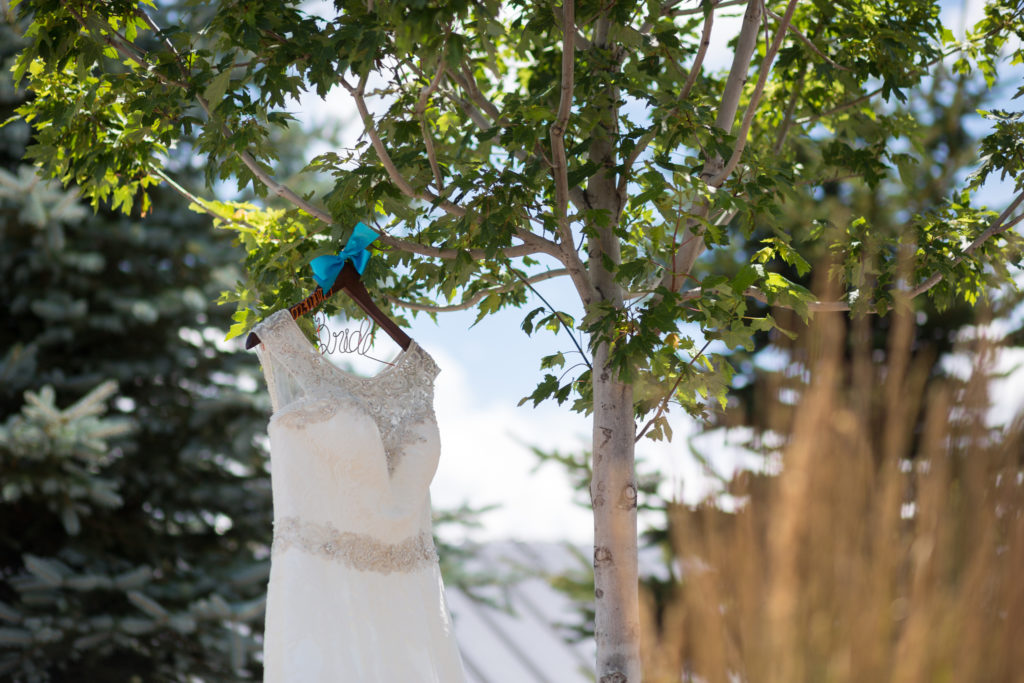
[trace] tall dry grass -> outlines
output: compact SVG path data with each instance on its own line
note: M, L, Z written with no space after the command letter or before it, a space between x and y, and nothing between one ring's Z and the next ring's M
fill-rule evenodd
M1024 681L1024 496L1021 422L996 434L985 426L988 369L994 351L979 341L970 349L976 368L968 382L940 387L927 380L925 369L910 362L911 321L903 316L894 320L885 367L877 367L864 350L844 358L846 333L841 317L830 317L815 324L806 358L811 369L800 404L788 408L789 433L778 477L745 473L734 479L732 492L742 503L735 514L709 503L695 509L678 506L670 512L674 548L683 578L669 604L645 609L644 659L647 681L748 681L752 683L848 682L983 682Z

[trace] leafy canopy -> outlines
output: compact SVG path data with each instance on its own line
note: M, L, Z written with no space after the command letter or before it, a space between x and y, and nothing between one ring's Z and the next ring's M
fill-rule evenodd
M724 402L732 368L698 344L696 330L730 348L753 348L752 335L779 327L763 303L792 308L805 317L815 310L884 311L926 292L942 305L958 297L971 302L1010 277L1007 265L1019 257L1016 210L1024 197L1024 133L1019 112L980 112L994 124L976 172L942 207L909 217L898 234L876 232L868 216L833 216L809 203L827 184L854 189L895 187L936 163L922 144L914 96L940 70L980 74L993 88L1024 59L1021 0L989 2L982 20L960 38L940 24L938 3L919 0L814 0L762 3L585 0L565 6L548 1L354 2L308 5L286 0L255 0L163 6L119 0L20 0L20 13L33 19L15 73L36 95L19 113L36 127L31 157L52 176L80 186L93 201L148 209L147 189L168 178L167 151L185 141L207 158L207 182L232 181L283 201L274 207L190 199L245 245L248 277L222 298L237 305L231 336L244 332L268 311L294 302L312 288L308 260L338 249L357 219L372 223L383 235L365 278L389 306L431 313L476 306L480 316L527 302L527 287L550 277L570 277L585 307L583 321L549 308L527 311L524 331L582 326L594 343L611 342L613 369L636 388L635 412L656 415L649 436L665 436L662 411L671 396L697 414L710 396ZM321 188L301 196L275 178L274 128L290 125L295 101L307 91L322 96L339 87L349 91L365 131L352 147L319 154L305 169ZM566 373L561 353L542 362L550 370L530 399L577 400L577 409L588 409L590 370ZM992 175L1012 177L1016 195L1001 215L974 204L971 197ZM824 256L838 301L823 301L782 274L792 267L803 277ZM783 213L787 203L810 205L805 229L793 231ZM699 258L707 250L731 253L725 268L709 269ZM722 36L728 15L743 15L738 36ZM729 69L707 66L727 43Z

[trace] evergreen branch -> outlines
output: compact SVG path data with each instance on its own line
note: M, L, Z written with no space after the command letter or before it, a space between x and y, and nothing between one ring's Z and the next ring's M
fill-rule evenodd
M515 288L516 283L480 290L457 304L441 306L408 301L387 294L383 297L391 304L412 310L434 313L439 313L466 310L474 306L489 295L508 292ZM509 269L512 273L521 278L526 285L532 289L532 283L540 282L569 274L568 269L561 268L550 270L525 278L515 269Z

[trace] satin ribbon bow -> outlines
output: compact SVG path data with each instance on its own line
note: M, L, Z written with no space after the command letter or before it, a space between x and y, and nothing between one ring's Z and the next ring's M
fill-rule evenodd
M351 260L357 271L362 274L369 259L370 254L367 250L368 246L377 239L378 233L359 221L355 227L347 243L339 254L322 256L315 258L310 262L313 272L314 279L326 294L330 290L342 269L346 261Z

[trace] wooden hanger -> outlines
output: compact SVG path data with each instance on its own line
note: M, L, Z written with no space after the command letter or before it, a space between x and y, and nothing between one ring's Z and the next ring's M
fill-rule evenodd
M412 339L373 302L361 279L361 275L351 261L347 261L329 291L325 294L319 285L311 295L288 309L294 320L315 310L324 300L340 291L344 291L364 311L404 350L409 349ZM251 349L261 343L258 336L251 332L246 339L245 348Z

